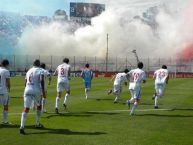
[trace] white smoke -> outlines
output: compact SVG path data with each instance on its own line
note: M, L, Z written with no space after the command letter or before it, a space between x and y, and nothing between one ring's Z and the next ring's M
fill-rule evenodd
M20 39L19 37L18 47L23 53L36 55L39 54L45 55L80 56L100 56L104 57L106 53L107 41L107 34L109 34L109 52L110 56L124 57L134 49L136 49L140 57L173 57L180 52L180 49L189 42L193 35L186 32L192 28L193 20L191 24L184 27L184 23L188 19L184 18L185 11L192 0L172 0L169 2L166 0L129 0L114 1L110 2L106 0L96 0L95 2L106 4L106 11L99 16L92 19L92 25L77 29L73 34L69 33L70 24L67 24L56 22L39 26L29 27L24 31ZM147 11L151 7L158 6L158 13L155 20L158 25L155 30L147 24L139 19L133 19L134 16L140 16L142 19L142 13Z

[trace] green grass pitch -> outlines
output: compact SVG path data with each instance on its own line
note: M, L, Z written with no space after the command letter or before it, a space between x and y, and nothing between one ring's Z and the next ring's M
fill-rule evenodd
M34 129L35 117L35 111L30 110L26 123L25 130L28 135L20 135L19 130L21 113L23 108L24 77L15 77L10 79L12 84L11 93L9 121L13 124L7 127L0 126L0 145L189 145L193 144L193 83L193 79L171 79L166 89L165 95L159 102L160 110L153 110L153 104L152 95L154 91L154 80L148 79L146 84L143 85L142 90L142 96L141 103L136 111L136 116L129 116L129 111L125 104L126 100L130 98L130 95L128 91L128 86L123 86L122 98L120 104L113 104L114 96L112 95L107 95L107 90L112 87L112 83L109 78L94 78L89 99L85 101L83 83L80 78L72 78L71 83L71 94L68 108L69 112L67 114L63 109L61 100L59 110L62 114L55 114L54 110L56 91L56 78L53 78L52 83L48 88L48 97L46 106L47 112L42 115L41 121L44 126L43 129ZM0 121L2 118L2 114L0 114Z

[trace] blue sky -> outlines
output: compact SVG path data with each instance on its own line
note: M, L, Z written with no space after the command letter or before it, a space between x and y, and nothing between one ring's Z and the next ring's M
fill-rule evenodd
M75 1L69 0L0 0L0 11L13 12L18 13L24 15L44 16L48 16L50 17L54 14L55 10L60 9L65 10L69 15L69 3L72 2L87 2L87 0L73 0Z

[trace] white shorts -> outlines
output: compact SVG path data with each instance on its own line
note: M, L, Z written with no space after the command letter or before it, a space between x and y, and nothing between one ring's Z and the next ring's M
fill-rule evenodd
M35 102L33 103L37 106L41 106L41 102L42 98L41 95L29 94L24 94L24 107L26 108L30 108L32 104L33 100Z
M121 93L122 89L121 85L114 85L114 88L113 93L119 95Z
M69 91L70 91L70 85L68 80L64 81L61 81L57 83L57 92L63 92L64 90Z
M141 88L139 87L134 88L136 89L129 89L131 94L131 97L135 99L140 99L141 97Z
M157 95L161 97L162 96L164 95L165 87L167 85L163 84L155 84L155 88Z
M8 105L9 101L9 94L0 94L0 105L5 105L3 106Z

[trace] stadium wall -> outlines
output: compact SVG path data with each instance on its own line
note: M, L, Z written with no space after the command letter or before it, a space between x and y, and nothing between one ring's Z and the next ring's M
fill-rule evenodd
M95 71L96 77L110 77L116 73L119 72L123 72L125 68L131 69L136 68L137 63L135 58L130 58L124 57L126 58L120 57L109 57L108 62L109 63L106 63L106 59L101 57L73 56L67 56L70 60L71 70L76 73L74 74L76 75L81 72L81 71L84 67L86 63L89 63L93 71ZM193 70L193 60L183 60L167 59L155 58L157 59L151 58L144 58L140 60L144 63L144 69L147 73L150 78L151 76L155 70L159 68L164 64L168 66L168 69L171 74L171 77L183 77L192 78ZM47 69L51 71L52 72L55 70L58 65L62 63L63 58L67 57L65 56L59 56L27 55L0 55L0 62L4 59L8 59L10 62L10 71L21 74L26 72L32 65L34 60L36 59L40 59L40 61L46 63Z

